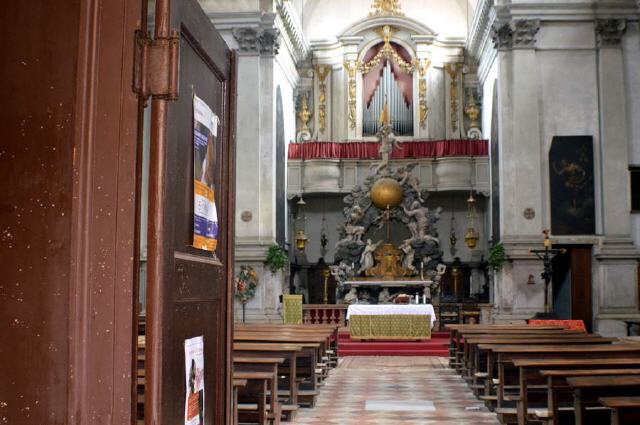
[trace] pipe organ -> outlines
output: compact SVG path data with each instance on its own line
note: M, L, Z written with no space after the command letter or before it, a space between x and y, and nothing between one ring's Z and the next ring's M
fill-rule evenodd
M387 61L380 79L379 84L370 103L363 108L363 136L371 136L375 135L379 128L379 118L384 106L386 100L388 104L391 117L391 121L394 131L397 136L413 136L413 105L406 102L401 89L395 79L392 71L390 62Z

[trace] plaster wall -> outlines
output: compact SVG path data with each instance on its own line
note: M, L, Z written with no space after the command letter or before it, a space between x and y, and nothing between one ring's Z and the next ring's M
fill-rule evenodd
M305 35L310 41L321 40L332 40L353 22L367 17L371 9L372 0L307 0L304 5L302 20ZM403 0L400 5L405 15L424 23L442 37L465 37L467 30L467 17L472 11L467 4L467 0Z

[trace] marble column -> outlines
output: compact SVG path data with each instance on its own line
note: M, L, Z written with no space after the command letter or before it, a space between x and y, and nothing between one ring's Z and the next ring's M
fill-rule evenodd
M544 308L544 285L527 285L529 275L538 276L541 268L540 262L528 250L541 244L543 194L541 187L543 153L541 147L539 98L540 88L538 73L530 71L537 68L536 43L535 37L540 27L539 20L520 20L508 22L495 22L493 29L493 42L498 51L498 108L500 116L499 124L500 192L500 234L509 260L495 277L496 281L494 298L497 320L527 319ZM524 216L523 211L532 207L537 214Z
M238 47L238 66L236 141L237 145L236 164L236 263L252 265L260 277L256 297L246 305L247 321L263 320L280 321L278 297L284 289L284 278L282 272L272 273L264 264L267 249L276 241L276 174L275 101L274 65L279 46L279 32L275 27L242 27L231 30ZM241 305L236 302L236 318L241 317Z
M609 334L624 334L624 325L620 320L638 318L640 314L638 310L638 255L633 244L631 233L628 166L629 162L628 144L629 142L624 67L621 40L626 28L625 19L601 19L594 22L597 40L599 110L600 114L600 186L602 203L601 212L601 232L604 236L602 243L596 249L594 270L595 274L594 309L597 331Z

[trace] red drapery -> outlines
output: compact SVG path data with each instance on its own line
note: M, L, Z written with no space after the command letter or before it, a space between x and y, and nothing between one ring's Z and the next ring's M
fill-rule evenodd
M371 69L368 73L363 76L363 90L365 103L368 107L379 84L385 65L389 59L383 58L377 66ZM407 106L411 105L413 100L413 79L411 74L405 73L396 62L391 60L392 73L402 92ZM384 46L383 41L369 48L362 61L366 63L372 60ZM401 46L395 43L390 43L395 52L406 62L411 63L411 57L407 51Z
M395 149L392 155L392 159L427 158L462 156L474 156L479 157L488 156L488 140L452 139L450 140L415 141L401 142L402 149ZM305 142L303 143L291 143L288 147L288 159L377 159L379 155L379 142Z

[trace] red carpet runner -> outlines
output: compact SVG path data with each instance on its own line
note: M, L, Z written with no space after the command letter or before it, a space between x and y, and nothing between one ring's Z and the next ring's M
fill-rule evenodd
M340 331L339 335L338 352L338 356L440 356L449 357L449 332L432 332L432 339L423 341L398 341L386 340L366 341L352 340L348 331Z

